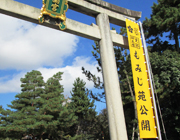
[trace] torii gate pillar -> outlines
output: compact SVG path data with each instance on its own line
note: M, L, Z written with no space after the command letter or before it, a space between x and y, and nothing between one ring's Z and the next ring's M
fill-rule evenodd
M128 140L127 135L123 108L119 83L119 82L116 63L115 59L114 50L110 29L109 19L107 14L101 13L96 18L97 25L99 26L101 35L101 40L99 41L100 49L100 53L102 69L104 82L106 101L106 102L108 113L109 127L111 140Z

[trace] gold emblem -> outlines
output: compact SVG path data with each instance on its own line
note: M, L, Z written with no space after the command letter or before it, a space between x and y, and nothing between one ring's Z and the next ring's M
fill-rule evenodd
M66 15L65 15L68 8L68 4L67 0L43 0L43 5L41 9L41 13L39 17L39 23L43 23L44 21L44 15L51 17L51 18L60 19L60 21L58 20L56 20L56 23L59 24L59 28L62 30L65 30L66 28L66 22L65 24L66 19Z

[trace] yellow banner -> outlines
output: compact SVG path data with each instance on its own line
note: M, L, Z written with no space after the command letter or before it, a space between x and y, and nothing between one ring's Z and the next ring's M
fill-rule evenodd
M133 75L134 86L136 101L138 117L138 121L140 136L140 138L157 138L157 129L155 123L155 118L152 101L151 91L149 81L148 73L147 68L144 51L142 44L140 33L139 26L138 24L130 20L126 19L126 25L128 38L130 54L131 59L131 63Z

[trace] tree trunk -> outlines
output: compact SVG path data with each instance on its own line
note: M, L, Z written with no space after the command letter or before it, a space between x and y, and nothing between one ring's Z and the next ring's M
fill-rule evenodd
M134 140L135 127L135 123L133 123L133 131L132 136L132 140Z
M175 46L178 53L179 51L179 41L178 36L179 35L175 36Z
M179 51L179 40L178 36L179 38L178 33L177 26L175 25L174 37L175 41L175 48L178 53Z
M126 69L125 72L127 80L129 87L131 95L133 99L134 109L135 115L135 119L138 120L137 115L137 108L134 94L133 93L130 82L128 76ZM138 140L140 140L139 133L140 132L136 132L138 137ZM137 123L137 128L140 128L138 126L138 125ZM133 132L134 134L134 131ZM139 130L139 129L138 129L138 130Z

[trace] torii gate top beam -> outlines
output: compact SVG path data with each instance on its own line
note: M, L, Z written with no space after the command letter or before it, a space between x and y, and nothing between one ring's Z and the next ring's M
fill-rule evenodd
M105 13L109 16L110 22L121 26L125 26L125 19L124 14L130 18L135 19L137 19L141 17L141 12L137 12L126 9L110 4L106 2L103 2L99 0L87 0L91 2L90 4L89 2L82 0L68 0L70 9L72 9L91 16L95 17L100 13ZM38 19L38 18L40 14L40 9L27 5L11 0L1 0L0 3L0 13L1 13L14 17L28 21L38 24L39 24ZM97 41L101 40L101 36L99 28L97 25L93 24L93 26L88 25L66 18L67 29L63 31L66 32L70 33L90 39ZM112 39L114 47L115 46L119 46L124 48L128 48L128 42L127 37L123 37L123 36L113 32L111 32ZM40 25L42 25L55 29L59 30L59 26L54 23L47 21Z
M68 0L68 2L69 8L75 11L80 12L82 13L96 18L98 14L102 13L106 13L109 17L110 24L111 23L124 27L125 27L125 19L124 15L136 20L140 18L141 18L141 12L131 10L117 6L101 0Z

